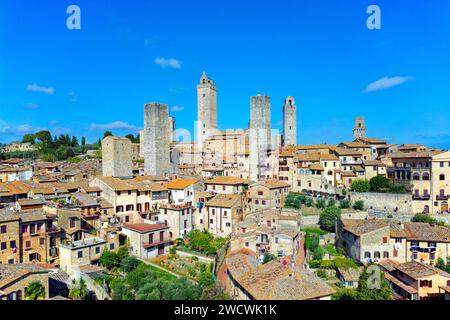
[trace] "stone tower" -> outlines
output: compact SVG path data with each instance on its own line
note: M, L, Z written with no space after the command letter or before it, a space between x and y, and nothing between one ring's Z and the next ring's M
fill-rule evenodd
M297 141L296 139L297 135L296 118L296 106L293 97L289 96L285 100L283 107L283 133L282 142L283 146L290 146L297 145Z
M249 154L250 170L250 179L255 181L264 178L264 172L269 164L269 155L271 148L270 101L270 97L265 95L251 96L250 114L249 137L250 156Z
M170 172L170 144L171 138L169 132L170 125L168 109L168 105L159 103L149 103L144 105L144 122L143 147L145 173L149 175L164 175Z
M107 176L119 178L133 178L132 169L132 142L127 138L123 137L119 137L107 136L102 141L102 170L103 176Z
M357 117L355 121L355 125L353 129L353 138L354 140L365 139L366 137L366 130L365 121L364 117Z
M198 147L201 152L203 149L203 145L204 141L211 133L217 129L217 90L212 79L210 79L207 77L205 72L203 72L200 82L197 86L198 104L198 108L197 141Z

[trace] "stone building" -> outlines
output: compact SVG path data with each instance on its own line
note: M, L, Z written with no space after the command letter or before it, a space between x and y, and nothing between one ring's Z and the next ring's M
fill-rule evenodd
M6 264L4 265L0 265L0 300L25 300L26 293L26 289L30 284L32 282L37 281L43 285L45 294L44 300L49 298L49 270L37 264L14 264L12 265Z
M296 137L297 137L296 113L296 106L293 97L290 96L286 98L283 107L283 137L282 135L283 146L292 146L297 145Z
M268 178L267 173L270 169L269 159L271 151L271 127L270 120L271 122L270 109L270 97L265 95L251 96L250 115L250 132L249 136L250 152L250 179L256 181L260 179Z
M120 178L129 178L133 177L132 170L132 145L131 141L127 138L123 137L117 137L109 136L104 138L102 142L102 156L103 176L108 176Z
M146 174L153 175L164 175L170 173L170 143L171 137L168 133L171 125L169 120L168 105L159 103L149 103L144 106L143 155L144 153L145 170Z
M357 117L355 121L355 126L353 130L353 136L354 140L365 139L366 137L366 132L365 119L362 117Z
M20 241L19 222L20 218L18 214L14 212L4 210L6 211L0 211L0 264L6 264L19 263L20 259Z
M198 104L198 111L197 136L198 148L201 152L203 149L203 145L206 138L211 135L211 133L217 130L217 89L212 79L208 78L205 72L203 72L200 82L197 86Z
M161 223L139 223L135 224L123 224L122 233L128 237L130 245L130 250L131 254L142 259L152 258L157 256L167 254L172 241L169 236L169 226Z
M100 259L101 255L104 250L116 250L115 246L112 243L107 246L107 242L103 239L98 237L93 237L85 239L67 243L68 244L60 244L59 248L60 252L60 268L69 274L73 272L73 268L89 265L96 262Z

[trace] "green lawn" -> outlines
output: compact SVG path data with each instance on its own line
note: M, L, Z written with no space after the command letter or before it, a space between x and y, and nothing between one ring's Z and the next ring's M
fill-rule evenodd
M167 280L173 280L177 279L177 277L169 273L155 267L151 265L146 265L146 269L147 268L151 270L159 277L163 278Z

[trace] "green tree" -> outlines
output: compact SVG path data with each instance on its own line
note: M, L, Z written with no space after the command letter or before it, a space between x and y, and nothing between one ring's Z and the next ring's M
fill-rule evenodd
M214 280L213 275L209 272L205 272L207 271L200 273L197 280L199 284L202 288L205 288L211 286L213 283L214 285Z
M73 136L70 144L72 147L76 147L79 146L79 143L77 138L75 137L77 136Z
M362 200L357 200L359 201L355 201L355 203L353 205L353 209L361 211L364 210L364 201Z
M26 300L43 300L45 297L45 288L41 282L37 281L33 281L29 283L29 284L26 288L25 292L25 296Z
M277 259L278 258L274 255L266 251L264 254L263 261L262 263L265 264L269 262Z
M42 130L44 131L40 131L34 135L39 142L39 147L40 149L44 149L51 148L53 144L53 140L51 135L49 131L47 130Z
M100 260L101 265L107 268L107 269L111 269L115 267L118 267L120 263L120 259L118 255L114 252L108 250L104 250L101 255Z
M86 140L84 136L82 136L81 141L81 145L84 147L86 144Z
M350 189L355 192L368 192L370 188L370 185L368 180L366 179L355 179L351 184Z
M87 287L87 286L84 279L80 277L79 281L74 280L72 281L72 285L69 290L69 298L73 299L74 300L84 300L86 297L88 292Z
M370 264L365 267L361 275L359 280L358 291L358 300L392 300L392 294L391 290L387 281L384 277L384 273L380 269L379 267L374 264Z
M137 268L139 266L140 262L139 260L134 257L128 256L121 260L121 262L120 267L122 271L127 273L131 272Z
M34 134L25 134L23 137L22 142L25 143L30 143L34 145L35 143L35 139L36 139Z
M383 192L390 191L391 189L391 183L389 179L383 176L376 176L372 178L371 178L369 182L370 186L370 191L375 192Z
M322 229L328 231L334 231L336 221L340 218L341 214L341 209L336 207L327 207L321 214L319 220L319 224Z
M113 133L109 130L108 130L104 132L103 139L109 136L113 136Z
M400 184L393 184L391 187L391 192L394 193L401 194L405 194L406 192L406 190L404 186Z
M335 294L332 295L332 300L357 300L358 298L358 293L355 289L345 288L341 288L337 290Z

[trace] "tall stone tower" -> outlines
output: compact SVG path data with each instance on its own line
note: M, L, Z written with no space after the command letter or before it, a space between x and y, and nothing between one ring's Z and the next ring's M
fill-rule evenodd
M296 140L297 135L296 118L296 106L293 97L288 96L285 100L283 107L283 129L282 146L292 146L297 144L297 138Z
M269 164L269 155L271 148L270 101L270 97L265 95L251 96L250 113L249 138L250 156L249 154L250 169L250 179L256 181L263 178L263 173Z
M357 117L355 121L355 125L353 129L353 138L354 140L365 139L366 137L366 130L365 121L364 117Z
M203 72L200 82L197 86L198 104L198 108L197 141L198 147L201 152L203 149L203 145L204 141L213 131L217 129L217 90L212 79L210 79L207 77L205 72Z
M168 105L159 103L149 103L144 105L144 126L143 143L144 163L145 173L151 175L164 175L170 172L170 142L171 138L169 132L170 125L168 109Z
M133 178L132 169L132 142L127 138L123 137L119 137L107 136L102 141L102 172L103 176L107 176L119 178Z

